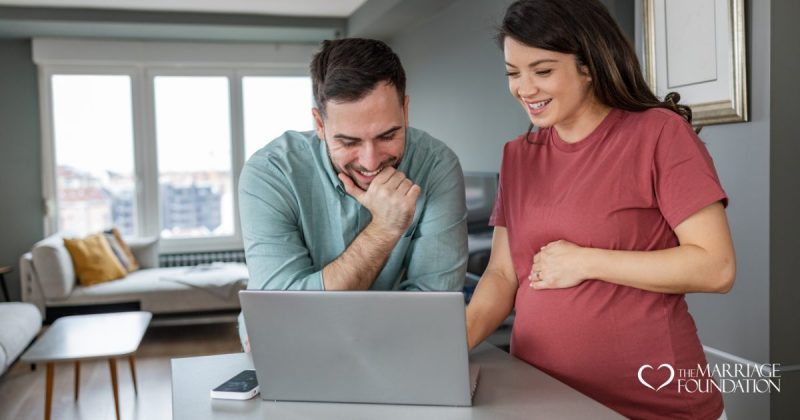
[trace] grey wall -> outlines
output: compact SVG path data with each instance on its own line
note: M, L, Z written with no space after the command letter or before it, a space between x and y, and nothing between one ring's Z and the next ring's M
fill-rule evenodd
M31 41L16 41L0 40L0 265L10 265L16 270L5 278L13 299L19 299L18 280L19 271L18 258L43 236L42 189L41 172L41 145L39 125L39 112L37 71L31 60Z
M771 330L770 352L772 360L800 366L800 312L797 308L800 301L800 283L797 278L800 271L800 223L798 219L800 212L800 130L797 117L797 101L800 96L800 84L797 79L800 62L797 44L800 34L797 19L800 15L800 3L787 1L773 1L771 13L771 55L770 59L771 93L770 98L771 120L770 130L771 136L770 241L770 268ZM783 382L791 386L781 393L772 395L773 418L796 418L800 410L800 370L784 375Z
M728 213L738 257L737 284L728 295L694 294L687 298L704 346L761 363L770 362L770 191L770 1L747 2L750 122L706 127L701 134L713 157L723 185L731 198ZM528 122L526 115L512 99L507 90L501 52L492 44L491 35L509 1L458 0L438 14L423 22L398 33L388 40L406 65L411 103L411 123L443 139L456 151L465 170L498 171L503 143L526 130ZM769 395L726 395L729 419L764 418L770 411ZM629 35L635 34L636 23L633 0L605 0L606 4ZM709 362L732 362L709 355Z
M492 34L510 0L487 1L473 0L453 1L447 8L420 24L408 27L388 40L403 61L407 74L411 124L427 131L446 142L458 155L465 171L498 171L503 144L526 130L529 122L525 114L508 92L502 53L493 43Z

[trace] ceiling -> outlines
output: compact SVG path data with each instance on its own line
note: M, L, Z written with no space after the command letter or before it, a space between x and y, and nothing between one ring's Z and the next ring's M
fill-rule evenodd
M398 31L408 29L434 16L456 0L0 0L0 39L27 40L33 38L83 38L186 41L318 43L323 40L351 36L388 39Z
M133 10L164 11L203 12L291 16L336 17L343 18L348 17L367 0L206 0L0 0L0 5L30 7L48 7Z

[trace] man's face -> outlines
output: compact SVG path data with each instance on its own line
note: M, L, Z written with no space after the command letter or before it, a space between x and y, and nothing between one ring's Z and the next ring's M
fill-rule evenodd
M397 167L404 153L406 127L408 123L408 95L400 102L396 87L381 81L366 97L354 102L343 102L327 101L326 106L327 116L323 119L317 108L313 109L317 135L326 142L331 161L336 171L350 177L358 187L366 191L372 181L383 168L390 167Z

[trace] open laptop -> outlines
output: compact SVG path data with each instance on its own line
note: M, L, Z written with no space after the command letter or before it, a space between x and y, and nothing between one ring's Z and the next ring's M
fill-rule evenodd
M246 290L239 293L262 399L268 400L469 406L477 383L478 367L469 367L466 337L464 299L460 292L296 291L258 291Z

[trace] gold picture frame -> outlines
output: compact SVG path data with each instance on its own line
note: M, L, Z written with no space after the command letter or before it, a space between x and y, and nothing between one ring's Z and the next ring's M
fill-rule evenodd
M693 113L693 125L697 126L748 121L745 37L745 19L744 0L643 0L643 60L645 77L652 90L658 97L663 98L668 92L677 91L682 97L681 102L690 106Z

